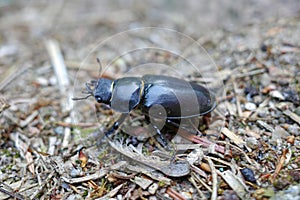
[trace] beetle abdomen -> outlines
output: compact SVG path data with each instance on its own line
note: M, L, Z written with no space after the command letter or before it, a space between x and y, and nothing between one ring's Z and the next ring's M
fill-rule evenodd
M200 85L172 77L157 75L146 75L142 78L144 82L144 94L140 104L141 108L144 113L148 113L151 117L158 118L186 118L196 116L203 115L211 111L215 108L215 97L204 87Z

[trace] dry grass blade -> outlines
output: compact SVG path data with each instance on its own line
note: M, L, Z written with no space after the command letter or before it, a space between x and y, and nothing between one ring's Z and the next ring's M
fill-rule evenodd
M193 177L191 177L188 179L196 189L199 195L201 200L205 200L206 198L202 191L199 189L199 187L195 181Z
M32 199L36 199L36 196L41 193L41 192L46 186L53 177L55 173L55 171L52 171L39 187L39 188L35 190L35 191L31 196L30 198Z
M0 114L5 110L10 107L10 103L9 105L8 103L4 98L0 97Z
M275 171L272 177L271 178L271 182L275 182L274 181L282 168L285 162L286 158L286 154L288 153L288 149L284 149L278 163L277 164Z
M242 184L240 180L235 177L237 176L230 171L228 170L223 172L218 172L221 176L228 184L236 193L241 199L247 199L247 188L245 188L245 184Z
M211 200L215 200L217 199L218 185L217 174L216 169L214 165L214 164L210 158L210 157L209 158L208 156L204 158L208 161L211 171L212 175L212 185L213 183L212 189Z
M58 43L54 40L47 40L45 43L46 47L52 63L58 82L59 89L62 96L61 101L61 106L63 111L65 112L69 112L73 106L72 96L73 96L68 88L69 84L69 80L66 65L65 67L63 56ZM70 138L71 136L71 131L69 127L65 128L64 138L62 143L62 147L64 148L68 147ZM66 123L68 123L73 120L69 119L71 118L66 118Z
M30 68L28 67L20 67L17 65L13 65L13 66L8 68L5 72L0 78L1 82L0 83L0 91L2 91L8 84L19 76L27 70Z
M22 195L14 191L21 186L21 181L19 181L14 183L13 183L8 186L7 184L3 183L0 182L0 199L8 199L10 197L16 199L22 200L26 198Z
M82 177L76 178L71 178L61 177L64 181L70 184L72 184L84 182L91 180L95 180L103 177L108 173L108 170L104 169L102 169L93 174Z
M111 198L115 196L119 190L123 187L124 184L121 184L119 185L112 190L107 194L104 196L100 198L96 198L95 200L106 200Z
M237 93L238 89L237 84L234 78L233 80L233 86L236 97L236 104L237 110L237 114L240 118L242 115L242 111L240 102L240 98Z

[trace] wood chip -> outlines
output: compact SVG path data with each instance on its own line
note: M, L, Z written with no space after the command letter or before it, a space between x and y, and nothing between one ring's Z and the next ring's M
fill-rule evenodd
M243 140L237 135L228 129L229 128L223 127L221 131L222 133L232 140L232 142L239 146L243 146L245 143L245 141Z
M64 181L70 184L72 184L84 182L91 180L95 180L103 177L108 173L108 170L104 169L102 169L93 174L82 177L76 178L71 178L61 177Z
M130 180L140 186L142 189L146 190L153 182L153 181L149 179L136 176L133 180Z
M294 113L289 110L284 110L286 111L283 111L284 114L289 117L293 120L300 125L300 116L298 116L298 115Z
M257 120L258 125L259 125L269 131L273 133L274 132L274 128L270 126L270 125L265 122L261 120Z

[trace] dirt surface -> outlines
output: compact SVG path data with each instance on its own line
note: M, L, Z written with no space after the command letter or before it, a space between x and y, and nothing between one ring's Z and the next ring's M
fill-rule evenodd
M300 19L298 2L292 0L283 2L279 1L264 1L209 1L189 1L185 2L165 1L144 2L140 1L58 1L51 3L36 1L0 1L0 125L1 129L0 148L0 199L200 199L300 199ZM164 149L157 135L148 136L151 131L141 112L132 112L114 136L107 138L102 135L119 115L102 104L96 103L92 97L79 101L72 101L73 97L84 97L85 83L103 77L115 79L125 76L141 76L145 74L160 74L178 77L204 85L216 96L217 107L208 119L201 117L197 128L183 124L183 128L176 131L176 137ZM99 73L97 58L101 59L102 69ZM174 130L170 130L166 137L174 135Z

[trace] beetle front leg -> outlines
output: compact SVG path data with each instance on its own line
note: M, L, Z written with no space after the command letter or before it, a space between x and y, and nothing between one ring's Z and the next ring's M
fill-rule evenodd
M105 133L105 134L107 137L114 133L120 126L124 121L126 119L127 115L127 113L122 113L118 119L114 122L112 126L108 128L108 129Z

